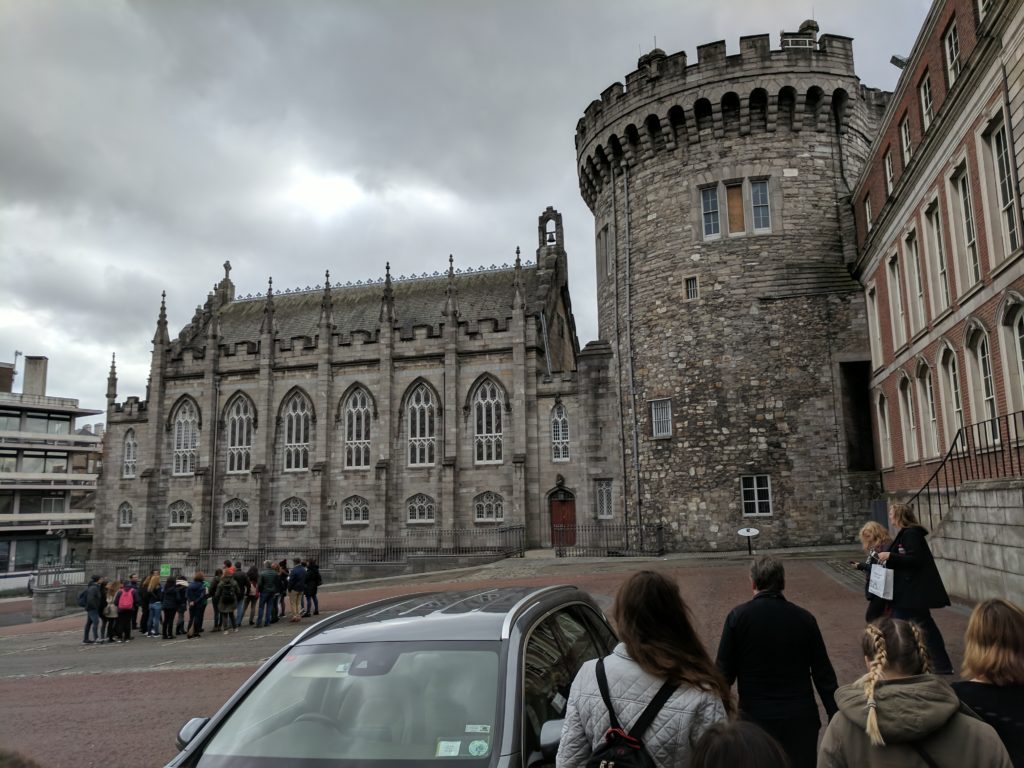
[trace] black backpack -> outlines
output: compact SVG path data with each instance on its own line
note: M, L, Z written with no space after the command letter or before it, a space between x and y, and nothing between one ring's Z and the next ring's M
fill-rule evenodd
M596 675L601 694L610 718L610 726L604 736L604 743L596 749L586 763L587 768L656 768L656 764L646 750L640 738L652 722L665 703L679 686L667 681L661 687L627 734L621 726L616 716L610 697L603 661L599 658L596 665Z

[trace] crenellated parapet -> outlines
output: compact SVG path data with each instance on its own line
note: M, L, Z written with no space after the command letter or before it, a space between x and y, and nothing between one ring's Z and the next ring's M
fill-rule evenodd
M814 21L805 21L796 33L781 32L780 48L772 51L768 34L740 38L740 54L728 55L724 40L697 47L698 62L689 65L685 51L669 55L658 48L640 57L637 69L626 77L625 84L615 82L588 106L576 129L577 164L582 196L593 211L603 187L624 163L633 169L663 153L684 154L706 152L723 138L761 134L835 131L844 135L862 91L855 73L851 38L834 35L817 35L818 27Z

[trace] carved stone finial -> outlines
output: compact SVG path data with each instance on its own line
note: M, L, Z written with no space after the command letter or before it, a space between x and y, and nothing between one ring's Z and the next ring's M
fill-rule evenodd
M161 301L156 332L152 342L155 344L165 344L169 343L169 337L167 329L166 302L166 291L162 291L161 296Z
M225 272L225 279L229 279L230 275L231 267L230 261L226 260L223 265Z

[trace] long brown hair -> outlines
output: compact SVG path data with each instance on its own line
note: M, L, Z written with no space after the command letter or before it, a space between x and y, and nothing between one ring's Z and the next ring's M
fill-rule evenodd
M734 708L729 688L694 629L690 611L682 597L677 583L654 571L639 571L628 578L619 588L612 613L618 634L632 659L649 674L717 694L724 704L727 714L732 715Z
M1001 599L991 599L979 603L972 612L965 635L965 647L962 673L965 678L981 678L994 685L1000 686L1024 683L1024 611L1014 603Z

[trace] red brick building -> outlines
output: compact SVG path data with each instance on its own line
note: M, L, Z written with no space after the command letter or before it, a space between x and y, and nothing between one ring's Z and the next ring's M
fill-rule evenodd
M1021 208L1021 178L1024 167L1024 4L1017 0L935 0L915 43L872 146L868 164L853 191L859 252L855 273L865 287L873 369L871 383L878 462L888 494L914 493L929 479L959 435L974 450L991 450L1024 435L1024 235Z

